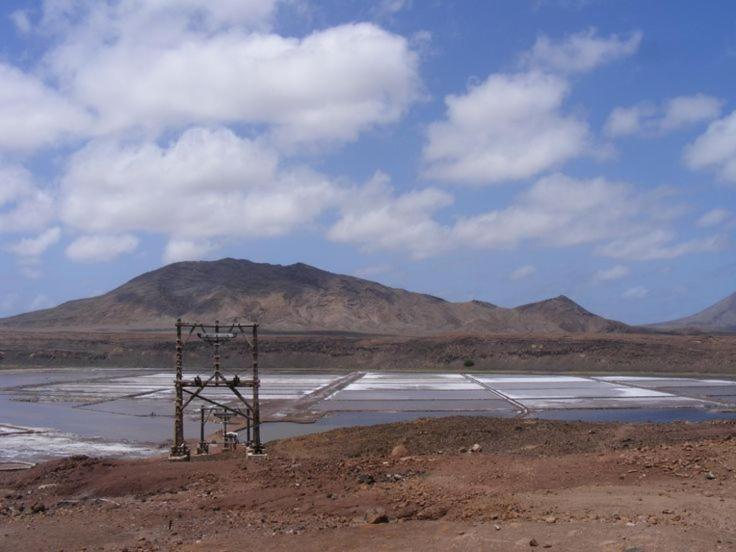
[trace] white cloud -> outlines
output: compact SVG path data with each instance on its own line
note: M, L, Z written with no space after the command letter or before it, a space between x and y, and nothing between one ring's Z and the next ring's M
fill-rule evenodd
M378 17L391 17L404 10L411 8L412 4L412 0L380 0L375 7L374 10Z
M637 134L642 130L643 122L654 116L657 111L656 107L650 104L642 104L630 107L618 107L613 110L609 116L604 126L604 130L605 134L611 137L616 137Z
M720 99L702 94L698 94L691 96L682 96L671 99L664 105L664 116L659 126L664 130L675 129L690 125L715 119L720 115L724 102Z
M20 257L33 258L38 257L44 253L47 249L58 242L61 235L61 231L59 227L53 227L32 238L24 238L17 242L6 247L6 250Z
M15 150L29 150L42 146L57 144L66 137L79 135L90 130L91 117L80 107L46 85L37 78L7 64L0 62L0 137L0 149Z
M615 266L605 269L598 270L594 275L594 279L598 281L608 281L617 280L625 277L629 275L631 271L629 268L623 265L615 265Z
M408 250L414 258L424 258L450 247L447 230L432 218L432 213L452 203L452 197L446 193L432 188L399 194L391 187L387 176L378 172L365 186L346 196L340 208L341 214L340 218L328 231L328 238L334 241L358 244L366 251L381 250Z
M165 251L163 256L164 262L171 263L183 261L200 260L204 258L207 254L216 249L216 245L209 241L203 240L170 239L166 245Z
M366 186L344 196L340 220L328 231L328 237L335 241L360 244L367 251L380 250L407 251L415 258L422 258L460 247L484 249L512 249L526 243L535 243L551 247L593 246L596 254L613 258L631 260L665 259L703 251L717 251L726 245L726 237L718 235L678 242L677 235L670 227L673 220L685 214L679 207L668 202L669 193L658 190L642 194L626 183L608 181L602 178L582 180L556 174L542 178L526 191L520 194L506 207L460 218L451 225L442 224L433 218L434 213L452 202L453 197L432 188L403 194L395 193L386 176L379 173ZM612 279L626 275L629 268L616 266L597 274L602 279ZM530 268L522 267L521 276Z
M715 171L717 175L725 181L736 182L736 110L728 115L711 123L705 132L692 143L686 147L684 157L686 165L692 169L709 169Z
M123 254L132 252L138 247L138 240L135 236L124 234L122 235L90 235L82 236L74 240L66 249L66 254L70 259L80 262L102 262L112 260Z
M25 34L30 31L32 26L29 17L27 10L20 10L20 9L11 13L9 16L19 33Z
M660 106L649 103L643 103L629 107L619 107L614 109L609 116L604 126L604 132L611 137L641 134L652 136L665 134L687 126L712 120L719 116L724 102L717 98L703 94L696 94L691 96L681 96L669 99Z
M325 209L339 201L340 190L324 177L306 168L280 169L277 154L255 141L239 137L227 129L191 128L164 148L151 142L127 146L108 141L93 143L72 156L61 184L61 216L67 224L91 233L111 233L145 231L160 233L183 240L201 240L221 236L269 236L282 235L300 226L313 222Z
M30 172L18 165L0 163L0 233L21 233L38 231L46 227L54 215L53 199L49 193L42 190L36 185Z
M560 108L569 88L566 81L558 77L535 72L515 74L492 74L487 80L461 96L451 95L446 98L447 109L446 120L429 125L428 142L424 149L425 175L434 179L463 183L484 184L528 178L581 154L586 150L588 138L587 124L575 117L563 115Z
M725 209L719 208L715 208L703 214L697 222L697 225L701 227L710 227L719 225L731 218L731 212Z
M609 182L601 178L587 181L574 179L561 174L555 174L538 180L530 189L518 196L512 204L505 208L459 219L455 228L455 235L471 245L494 248L511 248L526 240L535 240L553 246L567 246L598 242L618 235L622 232L637 232L637 216L640 210L639 200L626 184Z
M534 241L548 246L565 247L588 244L596 245L595 252L601 255L620 259L641 260L671 258L690 253L716 250L724 246L723 237L715 236L678 243L675 234L666 226L670 217L678 215L680 211L664 204L658 194L641 194L625 183L610 182L601 178L590 180L577 180L561 174L555 174L541 179L528 190L520 195L506 208L459 219L453 229L453 239L457 242L480 248L513 248L526 241Z
M47 56L48 67L75 99L99 114L98 132L113 132L137 127L156 132L168 128L180 129L191 124L205 125L239 123L267 126L278 143L314 145L321 142L353 141L359 133L379 125L397 121L419 94L418 58L405 38L369 23L346 24L317 31L301 39L284 37L267 30L276 2L230 1L145 2L138 0L122 0L118 2L79 2L84 7L49 15L46 28L63 29L58 46Z
M595 29L588 30L572 34L559 41L555 41L544 35L539 36L531 50L522 55L522 62L524 66L534 69L563 73L578 73L590 71L601 65L633 55L638 50L643 36L641 32L633 32L626 39L614 34L607 37L599 37Z
M526 265L516 269L510 273L509 278L515 281L521 280L531 276L536 273L537 269L532 265Z
M126 132L143 133L154 137L167 130L180 130L192 125L237 124L251 125L283 147L305 146L311 148L354 140L361 132L399 120L413 102L421 96L419 57L408 40L371 23L351 23L316 31L302 38L289 38L269 31L277 0L198 0L170 1L119 0L110 2L79 0L72 2L45 2L37 26L24 13L15 17L19 29L36 30L51 44L38 66L29 73L0 62L0 148L26 150L57 144L69 137L85 138Z
M649 290L642 286L636 286L626 290L622 295L623 298L630 299L640 299L645 297L649 295Z
M726 247L727 239L719 235L710 236L703 238L697 238L677 243L672 243L676 237L675 233L667 229L652 229L651 231L634 236L618 239L598 248L597 252L602 255L614 258L643 261L648 260L669 259L693 253L718 251Z

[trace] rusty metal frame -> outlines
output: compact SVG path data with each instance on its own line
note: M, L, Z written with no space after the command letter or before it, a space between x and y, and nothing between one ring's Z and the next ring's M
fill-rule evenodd
M260 436L260 419L259 392L260 384L258 362L258 324L242 324L236 321L229 325L222 326L218 320L213 324L206 324L198 322L186 322L178 318L176 322L175 391L174 439L170 454L171 460L189 460L190 450L184 438L184 409L195 399L209 403L244 418L246 422L247 439L246 443L254 454L263 454L263 448ZM213 346L213 372L205 381L198 375L191 379L184 379L183 373L184 355L184 346L198 329L202 331L195 336ZM230 380L221 373L220 356L220 345L243 335L248 344L252 355L250 378L242 378L236 373ZM226 387L232 392L235 399L244 405L244 409L236 405L224 404L206 396L206 389L212 387ZM240 387L252 389L250 401L239 391ZM188 330L188 336L183 340L183 330ZM185 392L189 397L184 399Z

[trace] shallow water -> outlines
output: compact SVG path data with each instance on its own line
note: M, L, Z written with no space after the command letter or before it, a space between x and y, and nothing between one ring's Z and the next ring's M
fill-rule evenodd
M736 382L725 380L703 380L683 378L553 376L474 374L369 373L310 407L326 414L314 423L269 422L261 425L264 442L344 427L395 422L421 418L460 415L508 417L522 415L522 406L532 411L528 416L546 419L635 422L704 421L714 419L736 419L736 412L719 412L715 403L736 404ZM77 368L73 369L0 370L0 423L37 430L11 435L0 432L0 460L45 458L69 454L122 455L160 453L160 444L171 439L173 431L173 403L172 374L166 370ZM285 371L264 374L261 396L265 398L297 399L335 381L344 373L290 373ZM191 410L185 418L186 438L197 438L200 422ZM206 430L209 435L221 426L211 422ZM217 389L213 392L227 396L228 390Z
M374 425L428 418L451 416L480 416L506 418L514 417L516 412L452 411L404 411L400 412L335 412L326 415L315 423L303 424L284 422L270 422L261 425L264 442L291 437L317 433L345 427ZM592 409L557 410L530 413L527 417L563 421L665 423L679 421L699 422L713 420L723 420L736 419L736 412L724 412L707 410L700 408L672 408L668 409Z
M679 421L700 422L714 420L729 420L736 419L736 412L726 412L696 408L673 408L651 409L641 408L643 409L583 409L553 410L533 413L532 417L551 420L601 422L646 423L666 423Z

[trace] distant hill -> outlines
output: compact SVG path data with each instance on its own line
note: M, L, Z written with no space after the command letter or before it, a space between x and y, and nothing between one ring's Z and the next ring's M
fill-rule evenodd
M696 331L710 333L736 333L736 292L713 305L693 315L679 319L651 325L651 327L662 330Z
M0 326L22 328L72 328L141 329L170 328L176 318L205 321L256 320L269 330L284 331L333 331L416 335L455 332L565 332L633 332L630 326L594 315L564 296L511 309L480 301L452 302L436 297L385 286L371 281L332 273L301 263L286 266L257 263L228 258L223 260L174 263L141 275L104 295L67 302L56 307L0 319Z

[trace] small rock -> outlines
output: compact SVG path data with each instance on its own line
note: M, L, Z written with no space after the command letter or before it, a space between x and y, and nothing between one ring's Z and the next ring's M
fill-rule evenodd
M46 506L42 503L36 503L32 505L31 510L32 513L41 513L46 511Z
M501 526L498 524L494 524L494 528L496 531L500 531L501 530Z
M478 453L482 451L482 448L480 444L476 443L470 448L470 452L473 453Z
M357 480L358 482L363 484L372 485L375 481L374 477L369 474L366 474L362 473L357 476Z
M391 452L391 457L398 458L402 457L409 456L410 453L407 447L402 442L393 448Z
M555 516L548 516L544 518L544 521L549 524L553 524L556 523L557 519Z
M371 524L379 524L388 522L388 518L385 512L382 508L372 508L367 511L365 515L365 519L366 523Z
M717 478L716 477L712 472L708 472L705 477L709 480L713 480Z
M529 546L532 547L537 547L538 545L538 541L534 538L532 538L529 542Z

